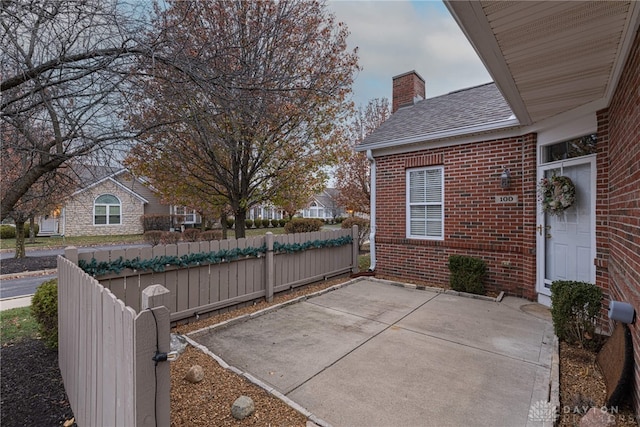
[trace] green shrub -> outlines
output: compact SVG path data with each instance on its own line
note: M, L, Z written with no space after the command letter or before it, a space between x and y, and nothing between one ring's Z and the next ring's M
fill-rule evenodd
M283 218L278 221L280 227L284 227L288 221L288 220Z
M350 229L354 225L358 225L358 243L360 248L369 236L370 230L370 221L366 219L358 217L349 217L341 222L341 228L346 229Z
M16 231L15 227L11 225L6 224L0 226L0 238L5 239L12 239L16 238Z
M204 241L221 240L222 238L222 231L220 230L208 230L206 231L201 233L200 236L200 240Z
M339 224L343 222L346 219L343 217L336 217L335 219L335 223Z
M189 229L185 229L182 233L182 238L184 241L191 242L195 242L200 240L200 237L201 231L195 228L187 228Z
M29 237L30 235L30 225L29 223L25 223L24 228L24 233L25 237ZM39 224L35 223L34 224L34 236L38 236L37 235L39 232Z
M268 228L270 223L270 220L268 219L262 219L261 224L262 222L262 227L264 228Z
M255 222L251 219L246 219L245 221L245 225L246 229L251 229L253 227L254 223Z
M58 313L57 290L57 279L52 279L41 284L37 289L32 299L31 306L31 311L39 326L39 332L45 344L50 348L58 348Z
M294 218L285 225L285 232L290 234L293 233L299 233L320 231L321 227L323 226L323 222L321 220L313 218Z
M273 227L275 228L279 226L279 220L277 219L273 219L270 221L272 226Z
M486 292L484 287L483 280L487 270L485 261L481 259L462 255L450 255L448 265L450 273L450 284L453 290L475 294L484 295Z
M227 228L231 229L233 228L235 223L235 219L231 218L227 218L226 222L227 224Z
M577 344L585 347L594 336L597 317L600 311L603 295L601 289L590 283L574 281L554 281L551 286L551 312L555 333L559 339L572 344Z

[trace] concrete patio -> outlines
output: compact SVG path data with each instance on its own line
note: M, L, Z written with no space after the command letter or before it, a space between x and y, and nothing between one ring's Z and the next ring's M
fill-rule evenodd
M529 417L531 407L548 401L553 351L553 328L547 309L522 299L508 297L499 302L399 286L375 279L356 280L341 288L240 321L194 333L191 337L232 366L257 378L315 415L321 424L339 426L531 426L544 423Z

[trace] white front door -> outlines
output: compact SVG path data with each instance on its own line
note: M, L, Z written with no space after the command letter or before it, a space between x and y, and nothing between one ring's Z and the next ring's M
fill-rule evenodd
M538 179L555 175L569 177L575 185L576 191L576 199L573 205L558 215L544 214L539 206L537 232L538 252L538 292L541 297L540 302L548 302L551 283L556 280L574 280L595 283L595 169L595 156L586 156L578 158L545 164L539 167Z

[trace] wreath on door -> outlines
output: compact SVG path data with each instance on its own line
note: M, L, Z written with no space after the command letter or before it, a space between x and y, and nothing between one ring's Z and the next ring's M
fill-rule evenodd
M554 176L550 178L542 178L538 187L538 193L542 206L542 210L547 213L554 215L559 215L565 210L572 206L575 201L576 193L575 187L571 179L565 176Z

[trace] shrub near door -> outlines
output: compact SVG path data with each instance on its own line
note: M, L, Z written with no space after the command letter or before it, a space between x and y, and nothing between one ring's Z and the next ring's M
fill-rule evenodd
M484 295L485 291L483 280L486 274L486 263L482 259L460 255L450 255L448 266L450 273L450 284L453 290L475 294Z

